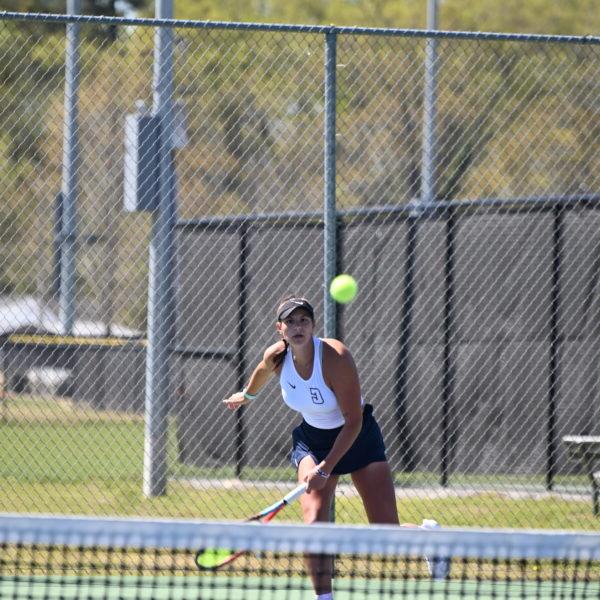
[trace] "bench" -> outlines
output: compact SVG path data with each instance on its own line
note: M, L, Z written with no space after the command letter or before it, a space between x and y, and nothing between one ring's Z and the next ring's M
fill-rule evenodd
M567 436L563 436L562 440L569 456L579 462L588 474L590 479L592 490L592 496L593 514L597 517L600 513L599 501L600 489L600 471L594 472L595 463L600 462L600 436L578 436L571 435Z

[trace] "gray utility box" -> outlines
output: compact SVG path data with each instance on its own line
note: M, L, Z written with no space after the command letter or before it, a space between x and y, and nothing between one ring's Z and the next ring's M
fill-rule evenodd
M124 198L124 209L129 212L148 211L153 211L158 208L159 200L158 192L159 188L159 155L160 133L160 118L142 109L137 112L126 116L125 125Z

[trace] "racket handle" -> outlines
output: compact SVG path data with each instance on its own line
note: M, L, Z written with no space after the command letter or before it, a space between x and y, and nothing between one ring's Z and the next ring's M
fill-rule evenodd
M299 498L306 490L306 484L302 483L295 488L291 491L283 498L282 502L287 505Z

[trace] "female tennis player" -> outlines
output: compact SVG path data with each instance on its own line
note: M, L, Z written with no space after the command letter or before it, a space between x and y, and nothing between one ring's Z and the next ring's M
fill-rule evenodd
M284 402L291 408L301 413L304 421L292 431L293 448L290 459L297 470L299 481L307 483L306 493L300 498L305 523L329 521L330 508L340 474L349 474L362 500L369 522L380 524L398 524L399 520L391 471L386 458L382 434L373 414L373 407L362 399L357 370L349 349L337 339L321 339L314 336L315 324L314 308L306 298L292 296L283 300L277 308L276 327L280 340L266 349L263 357L254 370L245 389L224 400L227 407L234 410L252 401L273 375L278 375ZM307 565L318 600L332 600L331 561L318 556L308 556Z

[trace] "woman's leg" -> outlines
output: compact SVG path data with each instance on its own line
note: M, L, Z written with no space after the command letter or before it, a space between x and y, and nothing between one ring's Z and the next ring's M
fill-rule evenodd
M373 462L351 474L352 480L362 499L369 522L383 524L399 524L395 493L390 467L386 461ZM410 527L418 527L414 524L406 523L401 526Z
M304 522L310 524L317 522L329 522L330 508L335 492L338 477L332 474L323 489L318 491L314 490L301 496L301 503ZM305 558L307 568L317 595L332 593L332 557L327 555L309 554ZM301 483L309 471L316 466L311 456L307 456L299 463L298 474L298 479Z
M351 474L353 482L361 497L370 523L391 524L398 524L399 520L397 510L393 481L388 463L383 461L373 463ZM426 558L431 576L435 579L444 580L448 578L450 573L450 560L444 557L440 558L434 556ZM420 527L415 524L403 522L402 527L415 528ZM437 523L432 521L437 528Z

